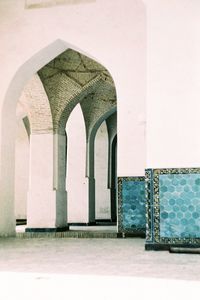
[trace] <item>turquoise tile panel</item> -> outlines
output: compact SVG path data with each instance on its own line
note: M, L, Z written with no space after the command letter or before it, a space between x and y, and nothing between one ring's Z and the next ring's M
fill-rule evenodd
M163 175L159 175L159 188L160 210L160 238L200 238L200 174L165 174Z
M140 229L145 230L146 223L145 218L145 184L144 180L142 181L130 181L132 180L125 181L125 179L122 183L122 210L121 208L122 214L122 227L125 229Z

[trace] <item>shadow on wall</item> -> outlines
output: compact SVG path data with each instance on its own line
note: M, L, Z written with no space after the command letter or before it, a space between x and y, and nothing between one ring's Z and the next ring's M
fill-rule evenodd
M25 3L25 9L35 9L51 7L63 5L74 5L83 4L87 4L92 3L97 1L95 0L26 0Z

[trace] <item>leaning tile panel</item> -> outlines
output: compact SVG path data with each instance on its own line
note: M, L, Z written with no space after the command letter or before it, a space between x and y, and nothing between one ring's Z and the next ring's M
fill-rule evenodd
M150 207L152 219L153 220L152 231L153 240L151 240L152 248L159 249L159 245L175 245L200 246L200 168L182 168L180 169L157 169L151 170L152 175L151 182L153 188L151 192L151 197L154 201ZM148 239L145 244L148 246Z
M118 184L119 206L119 232L124 233L129 233L135 235L139 235L144 236L146 223L145 218L145 182L144 177L120 177L118 180Z

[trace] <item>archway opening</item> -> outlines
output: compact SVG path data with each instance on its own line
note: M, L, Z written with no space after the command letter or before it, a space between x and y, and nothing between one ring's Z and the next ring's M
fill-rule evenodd
M116 131L116 111L102 123L99 128L96 135L95 142L95 164L96 202L97 205L96 210L96 223L100 225L116 225L117 221L117 208L116 185L117 180L116 165L117 144Z
M67 143L67 159L66 170L67 168L66 177L67 201L67 213L68 221L69 225L77 224L83 225L88 223L88 211L89 207L88 202L88 179L85 172L86 166L86 136L84 120L80 104L77 104L70 115L70 116L66 125Z
M34 85L34 92L28 90L28 96L32 97L30 119L30 158L28 207L27 214L29 231L54 231L67 229L67 200L65 184L66 168L66 142L65 126L70 115L76 105L80 104L83 114L85 123L87 156L85 170L85 176L88 180L88 223L95 223L95 185L94 166L87 162L94 161L94 144L94 138L99 125L112 110L116 110L116 94L114 82L108 71L99 63L75 50L70 49L59 41L56 48L54 44L51 49L44 50L29 61L18 71L9 88L6 96L2 120L2 139L5 143L1 150L2 167L9 165L1 177L1 192L3 199L0 204L2 211L7 211L6 215L2 215L0 223L0 235L13 235L15 231L14 196L14 141L15 123L12 119L18 99L27 79L34 74L43 86L42 95L37 92L37 85ZM9 132L5 132L5 126L9 122ZM45 51L47 55L46 59L40 58L45 56ZM39 101L41 96L44 102ZM42 105L48 101L48 105ZM32 115L37 116L35 120ZM45 59L48 64L44 64Z
M66 178L68 209L68 222L72 231L87 231L116 232L117 208L114 197L113 188L113 177L116 183L116 172L114 172L113 163L115 159L113 155L113 140L116 133L116 111L111 110L99 118L92 128L87 144L86 128L81 107L78 103L70 115L66 124L67 142L67 174ZM114 226L111 229L110 225ZM93 218L90 219L91 214Z

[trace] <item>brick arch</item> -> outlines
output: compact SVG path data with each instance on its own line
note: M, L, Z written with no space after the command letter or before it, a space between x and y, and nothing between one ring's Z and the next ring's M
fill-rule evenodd
M25 85L37 72L51 61L62 53L67 49L75 49L77 48L61 40L57 40L43 49L39 49L38 52L31 57L21 65L14 75L9 85L4 98L1 112L0 133L0 199L0 236L14 236L15 234L14 198L14 175L15 153L15 136L16 114L16 106ZM106 77L106 75L102 74Z
M38 134L52 132L53 130L53 124L51 110L47 96L43 86L39 77L36 73L28 82L25 86L19 100L19 103L24 106L27 113L30 124L30 130L31 134Z
M86 128L86 136L88 136L88 129L89 129L88 125L88 121L89 121L83 107L82 103L85 102L89 103L89 102L88 98L92 95L96 96L95 95L95 91L99 88L98 87L102 85L102 80L101 76L98 76L98 77L94 79L84 86L84 88L73 98L66 104L65 104L64 108L60 114L57 124L58 125L57 129L59 132L63 132L64 129L67 121L69 117L71 112L77 104L81 104L81 108L83 112Z
M104 67L99 63L88 57L72 49L68 49L61 54L41 69L38 73L48 96L52 112L54 132L64 133L67 120L74 107L79 103L83 103L82 106L86 123L86 129L88 126L88 113L87 115L88 105L93 106L93 110L96 110L95 106L88 99L88 95L95 94L95 103L101 104L101 115L108 107L112 107L116 102L116 95L114 83L111 76L105 67ZM112 102L110 98L110 94L112 94Z
M113 106L112 108L104 112L105 113L101 115L96 121L93 125L91 129L90 128L89 136L89 140L90 140L94 139L97 131L101 124L112 115L116 113L117 109L117 106Z
M92 130L98 120L105 114L109 111L116 108L117 103L116 100L116 92L114 87L109 85L107 82L101 82L96 88L93 94L90 94L85 97L80 104L82 109L85 120L86 127L87 139L89 139Z
M101 124L108 118L113 114L116 112L117 108L116 106L108 110L98 118L91 128L89 132L89 134L87 142L87 159L86 172L86 176L89 177L94 177L94 142L96 133Z
M109 109L100 116L98 117L90 128L89 133L88 131L87 148L87 154L86 173L87 178L88 176L89 182L89 200L91 208L91 211L94 210L95 204L95 187L94 160L94 145L96 133L101 124L111 115L115 112L116 112L116 106L113 107Z

